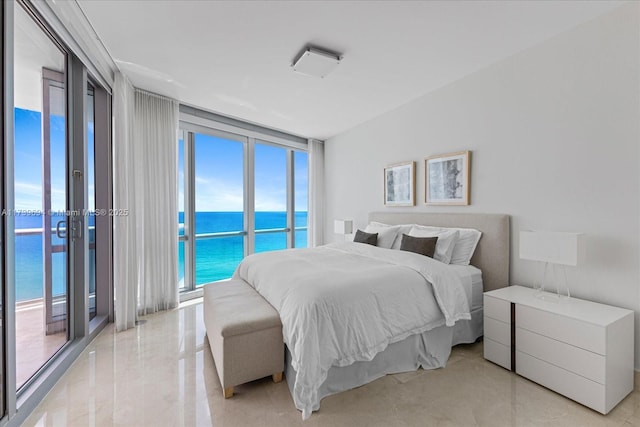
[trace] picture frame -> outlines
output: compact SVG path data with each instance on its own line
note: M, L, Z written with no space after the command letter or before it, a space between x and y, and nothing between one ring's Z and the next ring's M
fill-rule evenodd
M471 151L466 151L456 152L440 155L432 156L425 159L425 204L430 205L470 205L470 171Z
M384 168L384 206L415 206L415 161L410 161L391 165Z

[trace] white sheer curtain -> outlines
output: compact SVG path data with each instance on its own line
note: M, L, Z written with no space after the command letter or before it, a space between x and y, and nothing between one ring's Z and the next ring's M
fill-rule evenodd
M139 316L176 307L178 303L177 240L178 231L177 216L177 152L178 106L176 101L136 89L135 100L134 129L134 143L136 191L135 211L137 228L136 232L138 256L138 290L137 307Z
M324 232L324 143L321 141L310 139L308 143L309 163L308 167L309 179L309 206L308 219L309 223L308 234L309 247L315 247L323 244L324 238L323 234Z
M114 281L116 330L121 331L134 326L137 316L175 307L178 303L177 250L177 153L178 107L177 101L134 89L124 76L117 73L114 91L114 208L119 211L128 210L128 215L114 216Z
M131 215L119 215L113 217L114 236L113 240L114 274L115 322L117 331L125 330L134 326L137 315L136 289L138 281L138 264L136 230L136 216L132 213L136 198L135 172L136 160L134 154L133 129L132 122L134 110L134 89L127 79L120 73L116 73L113 96L113 162L114 166L113 175L114 186L113 203L114 210L119 211L128 210Z

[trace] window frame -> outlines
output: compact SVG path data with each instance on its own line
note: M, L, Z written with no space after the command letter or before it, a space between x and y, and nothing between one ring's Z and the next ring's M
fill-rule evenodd
M16 369L15 258L15 222L12 215L5 215L0 223L3 244L0 256L0 272L3 276L2 305L3 330L0 330L0 335L3 340L4 360L0 382L0 426L19 426L57 382L86 347L106 325L113 312L112 303L105 299L102 309L105 314L88 322L88 298L84 298L89 285L82 277L81 263L72 258L81 258L82 251L80 246L85 239L77 239L75 245L69 245L68 270L75 278L68 290L68 341L18 390L16 383ZM3 208L9 211L14 211L14 153L13 144L15 132L14 121L14 91L15 39L14 32L16 8L22 8L53 43L65 53L66 117L65 123L67 145L66 156L69 167L82 161L84 133L84 90L79 89L86 86L89 71L87 66L49 24L36 5L26 0L19 0L14 2L3 2L0 6L1 26L3 36L2 49L2 116L0 123L3 132L1 162L3 181L0 190ZM99 84L104 91L105 112L103 140L109 143L108 153L111 144L110 87ZM73 206L67 206L66 210L84 210L84 199L72 191L79 192L82 185L75 189L67 172L67 187ZM111 270L111 242L108 248L104 248L105 265ZM112 270L104 282L112 302ZM108 174L103 181L112 181L110 163L103 168ZM110 185L106 184L109 194L104 194L105 200L111 200ZM86 235L85 227L82 235ZM87 227L83 220L82 226Z
M195 246L198 239L194 233L195 219L195 157L194 146L196 133L237 141L243 141L244 198L243 202L244 212L244 230L232 233L221 233L220 237L241 233L244 237L244 256L255 253L255 243L256 235L278 232L286 232L286 248L295 248L295 152L308 152L307 140L302 138L231 119L220 121L216 114L204 112L193 114L193 106L185 109L181 105L179 132L183 142L184 204L184 234L178 237L178 242L184 242L184 285L180 290L180 301L184 301L202 296L202 285L196 285L196 261ZM286 149L286 224L284 228L272 229L263 231L255 229L255 144L267 145Z

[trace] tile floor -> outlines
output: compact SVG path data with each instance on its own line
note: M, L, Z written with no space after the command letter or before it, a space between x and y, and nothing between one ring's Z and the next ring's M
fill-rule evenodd
M233 399L224 400L205 335L201 303L191 302L176 310L148 316L145 323L131 330L116 334L111 324L89 345L70 369L25 422L27 426L344 426L640 426L640 392L634 391L609 414L604 416L482 359L482 343L455 347L446 368L389 375L367 385L323 399L320 410L304 423L294 406L285 382L275 384L269 378L236 387Z

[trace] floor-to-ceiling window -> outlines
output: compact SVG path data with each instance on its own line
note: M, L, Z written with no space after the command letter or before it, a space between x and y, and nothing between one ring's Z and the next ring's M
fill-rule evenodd
M32 407L48 390L80 351L107 321L111 308L111 285L110 152L111 107L108 89L96 83L83 63L52 31L30 2L17 1L2 3L2 121L3 136L2 203L0 259L2 263L1 321L0 334L5 337L0 348L0 416L11 425L19 423L26 413L20 406Z
M308 228L308 153L303 151L294 151L294 186L295 238L294 246L298 248L304 248L308 246L307 240Z
M291 231L287 227L287 197L289 193L287 189L287 158L288 150L283 147L262 143L256 143L254 151L255 213L255 253L287 248L287 234Z
M179 289L183 291L186 287L185 274L185 244L186 240L185 231L185 177L184 173L185 167L185 156L184 131L180 130L178 138L178 189L177 193L178 197L178 211L177 215L178 221L178 271Z
M230 278L243 257L251 253L307 246L307 213L308 161L305 142L299 138L271 137L238 127L218 126L212 121L209 126L195 125L183 122L178 144L179 208L177 215L179 224L178 265L181 291L191 291L206 283Z
M199 133L193 133L194 173L194 190L192 196L195 202L194 228L195 232L195 285L199 286L209 282L229 278L244 255L244 237L245 233L244 220L244 154L246 142L241 138L230 135L218 136Z
M97 310L96 275L96 212L95 189L95 89L93 85L88 83L87 88L85 108L86 114L86 138L87 164L86 168L87 180L87 210L84 216L87 222L88 238L88 260L89 302L89 313L90 319L95 318Z
M16 7L14 24L15 32L14 95L14 153L15 259L16 385L20 389L68 340L68 242L66 237L68 233L67 214L68 206L67 175L67 99L66 74L67 54L32 18L22 7Z

